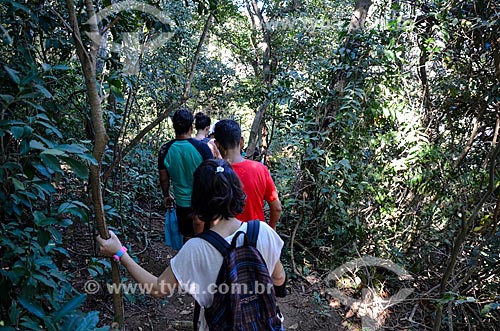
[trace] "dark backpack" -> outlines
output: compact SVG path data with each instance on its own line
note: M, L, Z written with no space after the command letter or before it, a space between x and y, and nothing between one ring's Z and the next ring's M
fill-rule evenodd
M272 281L265 262L256 246L259 229L260 221L249 221L246 235L243 231L236 232L230 246L220 235L213 231L205 231L197 236L212 244L223 255L223 262L218 275L216 284L217 288L212 305L205 309L205 317L210 331L277 331L284 330L281 323ZM199 319L200 306L196 302L194 317L194 328L196 331ZM237 240L240 235L244 235L244 242L242 246L236 247Z

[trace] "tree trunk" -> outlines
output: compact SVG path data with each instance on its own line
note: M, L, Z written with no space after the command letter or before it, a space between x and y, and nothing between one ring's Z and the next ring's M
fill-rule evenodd
M372 0L357 0L356 2L354 11L351 17L350 26L349 24L348 32L351 33L364 28L364 24L366 20L368 12L369 9L372 4Z
M262 80L266 87L267 91L270 89L273 77L272 75L276 68L277 63L275 61L271 61L272 57L271 38L270 30L267 27L265 20L256 0L251 0L251 7L247 4L247 9L255 28L255 24L253 20L253 13L258 18L260 27L262 32L264 48L262 56ZM260 130L262 130L262 122L266 111L269 105L269 100L266 98L262 103L257 111L252 125L247 147L247 158L251 159L255 159L260 153L255 154L255 151L259 143L259 137L261 137ZM252 46L256 44L252 42Z
M81 39L77 17L73 0L66 0L67 7L75 41L76 49L81 64L86 86L88 101L90 105L91 117L94 133L94 144L93 155L97 162L97 165L90 164L89 181L97 228L102 238L109 238L109 233L107 227L103 205L101 178L102 161L108 138L104 124L101 102L101 98L98 91L96 79L96 57L99 46L93 42L88 52ZM123 299L121 293L113 293L114 312L115 312L114 320L123 328L124 316L124 312ZM86 0L85 4L89 20L89 28L91 33L99 33L93 4L91 0ZM120 275L119 264L112 259L112 280L115 287L121 282Z
M259 132L262 127L262 122L264 114L269 105L269 101L265 99L265 101L259 108L255 116L251 129L248 143L246 153L247 153L246 157L250 159L257 159L254 156L257 146L259 136ZM259 153L260 156L260 150Z

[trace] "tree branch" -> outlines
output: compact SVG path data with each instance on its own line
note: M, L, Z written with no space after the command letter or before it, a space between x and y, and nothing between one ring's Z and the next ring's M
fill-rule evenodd
M500 151L500 144L497 144L491 156L489 176L489 183L486 191L481 199L477 204L469 217L465 218L457 236L455 240L450 260L441 281L439 292L441 297L444 294L450 277L455 267L458 257L463 249L463 244L469 231L470 225L477 215L484 204L490 197L494 190L495 186L495 168L497 156ZM434 323L433 331L440 331L443 305L439 305L437 308Z
M207 19L201 36L200 37L196 51L192 62L191 67L186 84L183 96L183 100L188 100L190 96L191 92L191 87L194 75L196 65L198 61L200 53L201 53L201 49L203 45L214 17L213 11L211 11Z
M169 116L170 112L186 102L191 97L190 93L195 70L203 44L208 34L208 31L213 19L213 12L210 12L205 24L204 29L200 37L196 51L191 64L191 67L184 90L183 95L180 101L171 103L156 119L140 131L130 142L116 157L112 162L109 167L103 175L103 181L106 182L112 173L114 169L123 159L142 139L146 134L158 125Z

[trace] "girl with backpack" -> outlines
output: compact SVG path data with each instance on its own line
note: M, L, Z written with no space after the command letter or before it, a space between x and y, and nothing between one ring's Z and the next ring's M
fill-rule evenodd
M115 234L111 230L109 239L96 238L102 254L112 256L123 265L137 282L150 290L150 294L156 297L166 296L179 289L192 295L200 308L199 317L195 321L195 330L255 330L255 324L258 330L284 330L276 314L277 310L275 296L282 297L286 295L286 275L280 260L283 242L273 229L264 222L252 222L260 223L250 239L248 231L250 223L240 221L234 217L242 212L245 202L245 197L240 181L228 162L220 159L210 159L203 162L194 173L193 180L192 207L195 214L204 222L210 224L209 237L222 238L218 246L203 235L189 239L158 278L144 269L130 257ZM219 246L226 246L224 250Z

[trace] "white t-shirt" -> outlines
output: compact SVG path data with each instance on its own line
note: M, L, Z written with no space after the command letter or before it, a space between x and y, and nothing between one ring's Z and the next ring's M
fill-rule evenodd
M193 238L187 241L175 257L171 259L171 268L182 290L192 295L202 308L200 314L200 331L209 331L204 316L204 307L211 307L213 300L213 290L209 290L215 288L216 280L223 261L222 255L210 243L203 239L199 238ZM263 258L271 275L277 262L279 261L283 245L283 241L271 227L266 222L261 222L257 242L257 247ZM237 231L224 239L230 244L236 232L240 231L247 232L247 223L243 223ZM243 235L239 236L237 246L243 244Z

